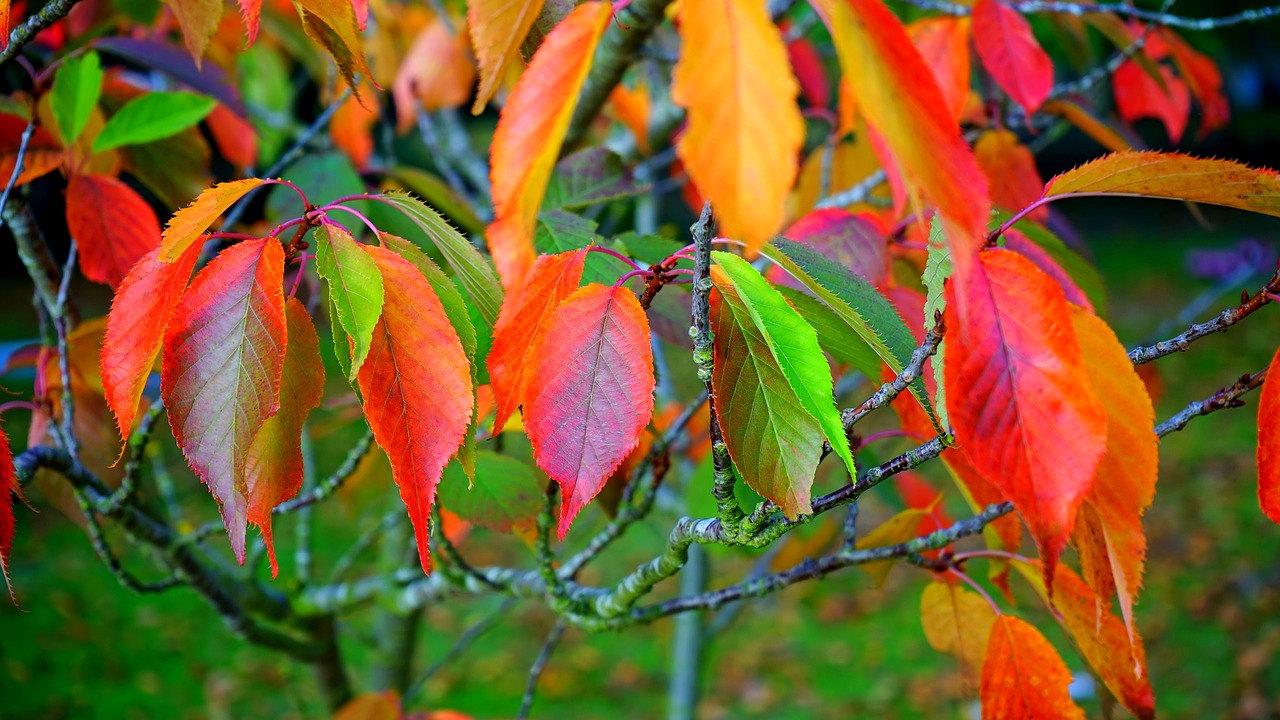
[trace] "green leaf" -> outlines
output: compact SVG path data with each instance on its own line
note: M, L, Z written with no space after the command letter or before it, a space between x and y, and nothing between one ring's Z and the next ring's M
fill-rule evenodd
M469 484L458 462L450 463L445 470L438 491L438 497L442 506L465 520L498 532L506 533L519 528L532 527L543 503L544 489L530 466L515 459L488 451L480 451L476 453L475 483Z
M801 316L816 332L819 344L836 362L851 366L868 378L877 378L881 372L882 362L872 349L844 322L828 307L813 296L795 288L784 286L774 287L788 300Z
M636 181L619 156L604 147L593 147L575 153L563 159L557 164L543 201L543 207L550 209L573 209L630 197L649 190L647 185Z
M389 233L379 232L379 239L384 246L393 251L417 267L430 282L438 297L448 318L458 334L465 352L473 364L473 378L477 341L476 330L470 318L465 300L454 283L433 260L413 242Z
M186 92L154 92L138 97L124 105L108 122L94 141L92 150L96 153L123 146L150 142L171 136L197 124L214 109L216 102L213 98Z
M926 264L922 279L927 291L926 301L924 309L924 327L926 332L934 328L936 313L945 310L946 304L944 290L944 282L951 276L953 269L949 246L946 241L943 226L935 214L930 230ZM938 423L944 428L950 426L947 412L944 377L945 338L940 344L932 360L932 366L937 388L935 399Z
M864 279L848 269L835 263L807 246L780 237L762 247L761 253L788 272L829 307L860 336L895 373L902 372L918 344L891 303ZM922 379L918 378L908 387L936 426L937 420Z
M335 356L339 367L344 377L349 378L356 374L352 371L350 341L349 337L342 327L336 307L336 299L334 294L330 291L328 305L330 313L330 324Z
M90 51L80 55L67 58L56 72L51 91L50 104L53 115L65 146L71 146L81 134L101 95L103 76L99 55L95 52Z
M833 381L827 360L818 343L816 333L773 287L745 260L725 252L712 252L714 259L732 282L769 347L779 367L803 407L819 424L835 452L844 462L852 477L857 478L855 465L839 412L833 403Z
M468 202L437 177L417 168L401 166L389 170L389 176L408 191L422 197L428 204L437 209L446 217L457 223L464 231L474 234L482 233L485 227L484 223L475 213Z
M587 218L561 210L548 210L539 213L535 233L535 247L540 254L553 254L580 249L593 244L600 244L600 236L596 233L597 223Z
M374 261L345 230L335 225L325 223L316 228L314 235L316 241L315 254L318 274L326 281L337 318L342 327L354 342L350 368L343 368L349 379L353 379L369 354L374 330L381 316L385 295L382 275Z
M485 325L480 332L490 335L502 303L503 293L496 273L490 262L469 242L433 209L418 199L405 193L391 192L379 198L383 202L395 207L417 224L433 242L475 304Z

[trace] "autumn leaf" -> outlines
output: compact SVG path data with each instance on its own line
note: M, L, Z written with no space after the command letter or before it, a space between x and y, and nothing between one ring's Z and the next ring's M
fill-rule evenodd
M302 303L295 298L288 298L285 308L287 340L280 383L279 410L264 421L250 445L245 463L246 491L248 502L247 521L260 527L268 554L273 578L278 575L278 566L272 538L271 513L277 505L294 497L302 487L304 469L301 442L304 424L310 411L319 406L322 400L325 374L319 351L319 341L310 317Z
M1134 61L1130 60L1120 66L1113 75L1112 84L1116 108L1123 121L1130 124L1142 118L1152 118L1161 121L1174 145L1179 143L1186 127L1190 113L1191 97L1188 87L1169 67L1162 65L1157 66L1163 82L1157 82Z
M1068 302L1093 312L1095 308L1087 295L1076 283L1074 278L1063 268L1053 256L1040 245L1032 241L1019 230L1010 229L1004 233L1004 248L1016 252L1030 260L1042 271L1058 283Z
M812 514L811 490L824 438L822 426L810 415L790 386L772 351L734 285L718 266L711 269L716 291L711 294L711 326L714 334L712 386L716 412L731 459L745 482L763 497L775 503L790 518Z
M465 28L452 30L440 19L432 19L418 35L399 65L392 88L397 112L397 131L404 134L414 126L417 116L415 109L419 104L425 112L435 112L442 109L459 107L469 99L477 71L468 51Z
M170 8L182 31L185 43L198 68L202 65L203 56L218 27L222 15L224 3L220 0L167 0L166 5Z
M1001 615L993 622L982 668L980 693L983 720L1022 720L1028 718L1043 720L1084 720L1085 714L1073 701L1067 691L1073 676L1054 648L1035 627L1014 616Z
M1070 534L1078 507L1088 493L1105 447L1105 411L1089 383L1081 351L1070 322L1069 306L1059 286L1029 261L1012 252L998 249L983 252L970 277L953 277L947 288L947 312L958 319L949 332L945 368L948 408L956 439L977 471L1014 504L1030 528L1050 573Z
M671 95L673 102L687 111L688 123L676 146L678 156L698 191L712 203L724 234L744 240L752 254L783 226L786 198L797 176L805 123L795 102L800 88L790 71L782 36L771 20L764 0L683 0L677 18L683 48L673 72Z
M242 19L246 29L247 40L247 44L251 46L255 43L259 32L261 11L262 7L262 0L236 0L241 12Z
M1052 61L1034 37L1028 22L1018 11L998 0L978 0L973 7L973 37L978 56L996 84L1029 114L1039 109L1051 92L1054 78Z
M367 170L374 151L374 140L371 132L381 117L381 107L370 83L364 82L360 84L364 92L363 97L353 94L343 101L333 115L329 123L330 135L336 148L340 150L349 158L356 169L363 172Z
M200 252L199 245L190 245L174 262L163 262L158 259L159 247L148 253L130 270L117 289L107 321L101 356L101 375L107 402L115 417L121 438L128 438L148 376L159 355L164 337L175 310L186 289Z
M44 128L37 126L28 142L22 171L15 183L15 187L23 185L58 168L65 156L62 146L58 139ZM12 114L0 113L0 177L7 178L12 176L21 142L21 138L28 124L27 120Z
M1160 28L1155 31L1167 43L1170 56L1174 61L1180 75L1202 110L1200 126L1197 134L1201 139L1211 131L1226 126L1230 118L1230 108L1222 87L1222 75L1213 60L1193 48L1169 28Z
M315 252L317 271L326 282L338 320L353 342L349 377L354 378L368 355L375 327L382 313L384 298L384 282L375 262L344 228L325 222L315 230L316 247Z
M489 247L505 289L510 293L520 285L535 259L534 232L538 212L597 43L611 16L611 8L608 2L589 2L579 6L547 36L503 108L491 147L491 175L495 217L487 232Z
M547 325L532 358L537 361L526 381L525 424L538 465L561 486L562 503L558 527L561 540L579 511L599 493L609 476L636 445L653 412L654 371L648 321L635 295L626 287L594 284L579 289L562 301Z
M13 458L8 436L0 426L0 572L3 576L12 601L17 604L16 597L8 574L9 560L16 529L16 524L13 509L13 496L21 491L15 471Z
M281 374L285 358L286 332L283 287L284 252L278 238L243 241L227 248L198 273L174 314L165 335L161 389L173 433L191 468L216 497L237 560L243 564L248 498L246 467L253 441L265 421L279 409Z
M98 175L72 175L68 182L66 202L68 228L79 250L81 269L88 279L115 287L119 285L131 268L147 253L158 246L161 234L159 224L149 204L127 185L116 178Z
M351 0L294 0L294 6L298 13L307 36L327 50L332 57L349 86L356 90L355 76L358 74L367 79L372 77L365 58L359 23Z
M1097 117L1082 105L1068 100L1056 99L1044 103L1041 111L1056 115L1064 119L1105 148L1114 152L1122 152L1132 149L1132 144L1107 123Z
M428 279L411 263L389 249L362 246L382 275L386 294L381 317L374 331L370 354L356 376L366 417L375 439L391 461L393 476L414 527L423 572L429 572L430 511L444 466L462 444L471 419L474 400L469 363L460 341Z
M1030 150L1020 142L1014 133L1006 129L996 129L984 132L975 143L974 150L977 161L988 180L992 202L996 207L1016 211L1035 203L1042 191L1043 183ZM1047 210L1039 208L1030 215L1035 219L1042 220L1047 216Z
M528 281L516 292L508 295L494 327L493 342L487 362L496 404L494 432L500 432L517 407L529 398L529 376L537 364L535 350L540 344L559 304L578 289L587 253L586 248L538 258L531 269Z
M977 687L992 627L997 618L996 611L991 604L977 594L964 589L951 582L935 581L928 584L921 597L921 620L925 636L932 647L938 651L954 654L960 661L966 682Z
M543 0L467 0L468 27L479 66L480 84L472 110L473 114L479 114L497 91L509 65L516 57L522 42L542 10Z
M871 221L839 208L813 210L792 224L782 233L785 238L807 246L838 265L848 268L873 285L880 286L886 281L889 266L887 237ZM771 272L768 278L776 283L786 274L781 272Z
M907 33L926 64L932 72L944 100L954 120L958 122L963 115L971 93L970 86L971 73L969 44L970 38L970 19L962 17L930 17L914 21L907 26Z
M1258 411L1258 438L1257 459L1259 478L1259 499L1262 510L1273 522L1280 523L1280 349L1271 360L1267 377L1263 383Z
M159 256L161 262L173 262L185 253L223 212L250 191L268 182L262 179L249 178L242 180L220 183L203 191L192 203L176 212L169 221L163 232Z
M239 170L253 167L258 162L258 132L251 123L223 104L218 104L205 119L208 128L218 149L226 160Z
M932 507L926 509L910 508L899 512L874 529L857 540L856 548L860 550L897 545L913 539L916 535L916 529L924 518L928 517L932 510ZM862 564L858 566L871 577L876 587L882 586L896 561L896 557Z
M489 451L477 452L474 484L469 482L456 463L446 469L439 490L439 503L463 519L497 532L508 533L514 530L532 528L543 505L544 488L535 477L533 469L524 461Z

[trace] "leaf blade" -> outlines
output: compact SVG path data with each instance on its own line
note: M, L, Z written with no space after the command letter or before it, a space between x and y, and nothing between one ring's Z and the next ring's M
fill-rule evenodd
M133 189L118 179L102 175L72 175L67 186L67 219L69 232L76 241L83 273L89 280L117 287L135 264L159 244L161 235L159 223L152 209Z
M213 98L186 92L151 92L131 100L111 117L93 142L93 153L99 153L127 145L142 144L169 137L197 124L213 110L217 103Z
M345 369L349 379L353 379L368 355L375 326L381 315L385 296L383 279L376 264L361 248L348 232L335 225L325 223L316 228L316 264L319 275L326 281L338 319L346 333L354 342L350 367Z

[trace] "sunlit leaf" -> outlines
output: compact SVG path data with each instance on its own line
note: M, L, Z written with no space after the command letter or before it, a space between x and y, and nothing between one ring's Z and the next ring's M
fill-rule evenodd
M468 0L467 4L469 29L479 66L481 83L471 112L479 114L497 91L509 64L516 59L521 44L538 16L544 0Z
M218 184L205 190L187 206L179 210L172 216L163 232L158 260L164 262L172 262L179 258L192 246L217 218L248 192L264 184L265 180L252 178Z
M200 122L212 111L216 104L214 99L206 96L182 92L151 92L131 100L112 116L93 142L93 152L98 153L126 145L147 143L171 136Z
M51 90L51 103L53 114L64 143L69 146L76 141L89 119L90 112L96 107L102 88L103 74L98 54L92 51L67 58L57 70Z

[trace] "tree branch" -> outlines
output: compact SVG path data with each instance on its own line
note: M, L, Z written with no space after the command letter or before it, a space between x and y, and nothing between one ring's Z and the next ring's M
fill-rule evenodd
M1155 434L1160 438L1173 432L1182 430L1193 419L1226 408L1240 407L1244 405L1240 398L1252 390L1261 386L1269 370L1265 369L1250 375L1244 375L1231 386L1221 389L1213 395L1203 400L1194 401L1181 411L1155 427Z
M19 54L23 47L33 39L39 33L67 15L80 0L51 0L38 12L33 15L25 22L12 30L8 37L8 44L0 53L0 64L7 62Z
M1267 304L1273 302L1273 296L1280 292L1280 267L1269 281L1253 296L1243 293L1242 301L1238 306L1226 309L1209 321L1191 324L1186 331L1168 340L1162 341L1150 346L1137 347L1129 352L1129 358L1133 364L1138 365L1152 361L1173 353L1186 351L1192 342L1209 335L1224 331Z
M554 625L530 670L520 709L516 717L522 719L527 718L531 710L535 695L538 682L549 660L552 653L562 638L566 627L566 622L562 617Z
M1091 14L1110 14L1137 19L1159 25L1197 31L1206 31L1244 23L1257 22L1280 16L1280 7L1273 6L1246 10L1230 15L1213 18L1188 18L1161 11L1147 10L1129 5L1116 3L1079 3L1048 0L1023 0L1019 2L1008 3L1010 7L1022 13L1046 13L1079 16ZM971 7L941 0L904 0L909 4L923 9L936 11L947 15L966 16L972 13Z

